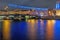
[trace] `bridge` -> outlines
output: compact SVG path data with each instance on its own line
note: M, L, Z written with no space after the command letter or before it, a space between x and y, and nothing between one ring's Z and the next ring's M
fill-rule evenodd
M20 19L40 19L40 16L36 15L32 15L26 14L11 14L7 15L0 15L0 20L7 19L12 20L17 18Z

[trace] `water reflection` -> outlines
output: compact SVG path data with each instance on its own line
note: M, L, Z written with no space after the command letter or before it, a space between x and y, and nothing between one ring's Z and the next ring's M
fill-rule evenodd
M53 20L47 20L46 32L46 40L53 40L53 35L54 37L53 33L54 35L54 27L55 21Z
M9 40L10 38L10 27L11 21L9 20L4 20L3 23L3 40Z
M36 38L36 34L37 26L36 22L37 20L32 19L34 20L30 20L26 21L28 22L28 35L30 40L35 40Z
M19 22L20 21L16 22L17 21L13 22L12 21L11 28L11 40L28 40L27 31L27 23L25 21Z
M54 40L60 40L60 20L57 20L54 26Z
M0 40L2 40L2 36L3 38L2 33L2 22L0 20Z
M60 21L58 20L42 20L38 19L40 20L30 19L32 20L22 21L16 21L4 20L3 23L3 39L6 40L60 40L60 23L59 25Z

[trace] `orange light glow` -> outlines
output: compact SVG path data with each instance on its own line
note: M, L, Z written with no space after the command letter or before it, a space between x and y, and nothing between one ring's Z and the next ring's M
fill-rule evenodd
M54 28L53 30L55 22L54 20L48 20L47 23L46 34L46 39L49 40L53 40L53 36L54 30L53 32Z
M28 29L28 35L30 40L35 40L36 36L36 31L37 27L33 26L37 24L36 23L34 19L31 20L29 20L28 24L29 22Z
M56 10L56 15L59 16L60 16L60 10Z
M10 38L10 21L8 20L4 20L3 23L3 40L9 40Z

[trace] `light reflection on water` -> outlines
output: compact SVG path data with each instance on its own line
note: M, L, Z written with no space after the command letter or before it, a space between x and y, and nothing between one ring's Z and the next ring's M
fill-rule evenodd
M3 40L9 40L10 38L10 26L11 22L8 20L4 20L3 23Z
M60 21L58 20L38 20L30 19L32 20L23 21L19 22L18 20L18 22L14 21L13 22L9 20L4 20L3 23L4 27L3 25L3 39L8 40L59 40L60 38L59 39L60 35L59 32L60 34L59 29L60 31L60 23L59 25Z
M46 32L46 39L49 40L53 40L53 35L54 37L53 33L54 35L54 27L55 21L53 20L49 20L47 21Z

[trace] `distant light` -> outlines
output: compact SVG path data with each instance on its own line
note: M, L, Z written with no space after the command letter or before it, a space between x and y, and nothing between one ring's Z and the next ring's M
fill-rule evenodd
M56 4L56 8L58 8L58 4Z
M49 13L51 13L50 10Z
M58 2L56 5L56 9L60 9L60 6Z
M42 14L41 16L43 16Z

